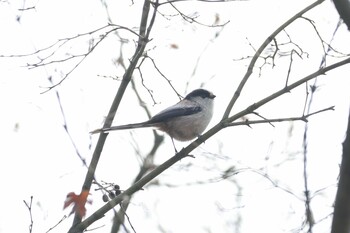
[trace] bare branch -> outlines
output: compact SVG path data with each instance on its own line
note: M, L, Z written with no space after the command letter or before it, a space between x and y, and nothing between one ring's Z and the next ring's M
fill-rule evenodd
M284 187L283 187L280 185L267 174L266 173L259 170L257 170L251 169L250 171L260 175L267 179L273 186L280 189L289 194L293 196L299 200L302 200L302 198L298 196L290 190Z
M82 33L80 33L74 36L59 39L54 43L48 46L41 49L39 49L34 52L25 54L5 55L0 55L0 57L14 58L19 57L26 57L40 54L41 53L55 48L55 50L56 50L60 48L67 43L72 40L86 36L90 36L109 27L114 27L110 30L115 31L121 29L126 30L130 32L138 37L142 37L137 33L129 28L120 25L114 24L109 24L107 25L106 25L88 32ZM58 47L56 49L55 45L56 46Z
M155 167L154 162L153 162L156 151L158 150L164 139L164 136L158 134L156 130L153 130L154 137L154 141L153 146L151 150L146 156L140 168L139 172L136 176L134 180L134 183L138 181L148 172ZM129 198L120 203L120 209L115 215L112 228L110 233L115 233L119 232L120 226L124 224L124 216L126 216L127 217L130 224L131 225L130 221L126 214L126 211L129 205L132 195L130 195ZM143 105L142 104L142 100L137 91L134 82L133 78L131 81L132 86L141 106L143 107L149 117L151 116L149 111L147 107Z
M151 19L147 27L148 17L150 13L151 4L149 0L145 0L143 6L140 27L140 36L138 41L138 45L127 69L124 75L116 95L111 106L105 122L102 128L106 128L111 126L117 110L126 89L131 79L136 66L144 51L147 44L149 40L149 36L155 20L157 9L157 5L155 5ZM99 137L95 150L93 154L91 162L82 187L82 190L90 190L92 182L94 178L95 171L97 167L102 150L108 134L101 133ZM69 232L80 232L93 222L102 217L103 216L99 216L93 215L92 219L89 219L90 223L89 225L81 224L81 217L76 214L73 223L72 227ZM125 192L117 197L122 196L129 195L133 193L125 193Z
M29 233L32 233L33 227L34 221L33 223L32 208L33 196L30 197L30 201L29 203L24 200L23 201L27 208L29 212L30 218Z
M67 216L65 215L57 222L59 223L57 223L53 226L49 228L46 232L47 233L54 229L66 219L67 219Z
M250 76L253 72L253 69L257 60L261 54L264 50L276 36L278 34L283 30L289 25L308 11L312 9L316 6L322 3L325 0L318 0L299 12L290 19L288 20L273 32L263 43L259 48L252 59L247 69L247 71L241 82L237 88L230 102L227 107L223 116L222 119L226 119L229 115L235 103L239 97L243 88L248 80Z
M81 33L71 37L63 38L58 40L54 43L44 48L36 50L35 52L26 54L10 55L0 55L0 57L14 58L19 57L37 56L39 61L35 63L28 63L26 66L30 69L46 66L78 59L78 60L68 72L64 74L60 81L47 88L47 89L41 93L45 93L49 91L62 83L73 71L79 67L82 63L96 48L108 35L116 31L121 29L126 30L137 36L139 40L144 38L142 35L135 32L129 28L119 25L113 24L109 24L85 33ZM81 54L74 54L62 59L53 59L54 55L61 49L69 42L76 39L81 38L85 36L91 36L99 32L103 31L108 28L112 28L107 31L103 32L103 34L98 36L97 41L95 44L88 48L88 51ZM44 53L48 53L42 59L41 57Z
M63 76L59 82L49 87L47 87L49 88L45 91L41 93L45 93L49 91L59 85L75 70L87 57L87 56L91 54L94 50L107 36L109 34L115 31L115 29L113 29L107 32L102 36L100 38L97 42L97 43L92 46L86 54L81 55L79 55L83 57L74 65L72 69ZM54 63L60 61L54 61L56 62L51 62L41 65L46 65ZM75 57L70 57L73 58Z
M249 126L253 124L260 124L277 122L296 121L302 121L307 122L309 117L319 113L331 110L334 110L334 106L333 106L320 110L314 112L300 117L295 117L281 118L273 119L255 120L248 120L240 122L235 122L227 124L227 128L228 127L243 125Z
M310 194L308 176L307 170L308 164L308 124L307 121L304 128L303 141L303 172L304 184L305 206L305 215L306 219L305 224L309 226L308 232L312 233L313 227L315 222L311 208L311 198ZM327 43L325 43L318 31L313 21L312 20L308 20L311 24L320 40L323 48L324 54L320 63L320 68L326 66L326 61L327 55L331 48ZM314 94L317 89L317 77L313 83L310 87L311 91L311 95L309 96L308 87L306 87L307 96L305 103L304 112L309 113L313 102ZM332 42L338 29L340 25L338 21L338 24L335 29L331 39L330 44ZM327 50L324 45L324 44L328 45Z
M180 100L183 98L177 91L172 84L170 79L165 76L160 70L156 64L154 60L154 59L147 55L146 54L146 58L150 59L154 67L157 71L168 83L172 90L176 93Z
M295 88L309 80L314 78L331 70L346 64L350 63L350 58L344 60L329 66L325 67L310 75L296 82L273 94L250 106L244 110L227 119L220 122L204 134L199 138L184 148L178 153L162 164L157 167L142 178L129 188L112 200L110 201L82 222L76 225L68 232L71 233L79 232L84 229L85 229L95 221L100 218L104 216L104 214L120 203L126 198L138 191L142 189L145 185L151 181L160 174L166 170L174 164L184 158L188 157L189 153L192 151L209 138L227 126L231 122L247 114L252 112L263 105L270 101ZM100 139L103 135L107 134L101 134Z
M81 154L76 144L75 143L73 138L68 128L68 125L63 107L61 100L60 95L58 91L59 90L55 90L56 97L60 110L62 116L63 124L64 125L62 125L65 131L69 138L70 142L71 142L73 147L75 150L76 154L86 168L88 167L85 159ZM52 78L51 75L48 79L51 84L52 82Z
M170 4L179 14L186 22L192 23L196 23L202 26L209 27L222 27L228 24L231 21L228 21L223 24L214 24L210 25L202 23L195 19L199 16L188 16L183 13L176 7L175 6L172 2L168 2L166 3L170 3Z
M231 123L240 118L252 112L274 99L284 94L289 92L295 88L303 84L308 81L317 77L320 75L324 75L326 72L330 71L339 67L350 63L350 58L346 59L329 66L322 68L315 72L293 83L263 99L249 106L245 109L226 119L222 120L214 126L204 134L198 139L185 148L187 152L187 148L190 152L199 145L224 128Z
M79 223L70 229L69 233L73 233L80 232L85 229L98 219L104 216L104 214L123 201L134 193L142 189L144 185L145 185L174 164L184 158L188 156L188 154L195 148L186 147L177 154L147 174L129 188L112 200L107 203L94 213L83 221L84 222Z
M278 97L284 94L289 92L293 89L308 81L317 77L320 75L324 75L327 72L332 70L336 68L350 63L350 58L346 59L329 66L322 68L315 72L293 83L263 99L255 103L248 107L244 110L222 121L222 124L227 124L236 120L243 116L252 112L265 104Z

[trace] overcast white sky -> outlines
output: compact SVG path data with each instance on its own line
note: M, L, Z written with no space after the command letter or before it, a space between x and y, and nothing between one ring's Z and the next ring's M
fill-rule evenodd
M69 131L79 151L88 162L91 157L97 138L87 132L100 127L120 83L109 77L121 77L124 71L114 63L119 54L120 44L116 36L111 35L55 90L42 94L50 84L47 77L52 76L55 83L72 68L74 61L30 69L25 64L38 62L36 56L18 57L0 57L0 88L2 160L0 170L3 190L0 201L0 232L28 232L30 218L23 201L34 197L33 210L34 232L46 232L71 210L62 210L66 193L80 191L86 172L62 126L63 122L55 91L59 92ZM167 232L297 232L304 220L304 202L295 197L303 198L302 153L303 122L285 123L279 124L229 128L217 134L193 152L197 159L185 159L159 177L161 183L181 186L176 188L151 186L136 194L127 213L137 232L161 232L159 225ZM212 24L217 13L221 24L230 21L224 28L210 28L184 22L180 17L158 15L151 37L148 54L155 59L157 65L182 95L202 85L217 94L215 112L211 125L215 124L221 117L229 100L246 70L249 60L233 61L254 54L254 50L282 23L313 1L290 1L282 0L259 1L253 0L214 4L193 1L177 3L180 10L206 24ZM325 112L309 119L309 180L311 193L323 190L311 200L316 223L314 232L329 232L332 208L335 193L341 153L341 144L344 139L350 100L349 66L344 66L318 79L319 90L315 93L312 111L335 105L335 111ZM75 36L105 26L108 22L106 10L100 1L0 1L0 55L28 54L49 46L59 39ZM119 184L123 190L129 187L138 170L140 158L134 151L137 146L143 157L152 146L152 133L148 128L143 130L117 132L109 135L97 172L98 179ZM308 54L294 60L290 82L295 81L317 70L322 58L322 46L310 23L300 18L287 29L289 36ZM276 59L276 68L266 66L259 78L257 68L233 111L236 112L283 87L290 57ZM139 91L153 115L165 107L179 100L148 60L142 70L145 83L153 92L157 105L142 87L137 71L135 77ZM266 118L301 116L305 100L305 85L258 110ZM113 23L138 30L142 1L107 1L108 11ZM339 19L331 2L327 1L306 15L315 22L322 38L329 43ZM115 118L118 124L147 120L147 116L139 106L130 86ZM56 53L54 59L59 59L69 54L80 54L87 48L90 36L72 41ZM331 44L339 51L349 55L349 34L342 24ZM229 167L248 168L229 180L202 185L186 185L217 178ZM119 31L120 35L130 41L122 47L125 62L131 57L137 38L128 31ZM156 157L156 164L161 163L173 155L172 143L167 136ZM275 187L266 179L249 169L266 172L283 187L293 192L295 196ZM87 216L103 204L100 192L92 191L93 205L87 206ZM112 214L110 213L91 227L104 226L95 232L109 232ZM70 216L51 232L67 232L72 221ZM164 14L176 14L169 6L159 9ZM328 57L327 64L332 64L341 58ZM281 34L278 40L287 41L287 34ZM35 6L34 10L18 11L25 7ZM46 56L54 49L39 55ZM179 49L170 48L175 43ZM200 56L197 69L193 71ZM178 143L179 147L188 143Z

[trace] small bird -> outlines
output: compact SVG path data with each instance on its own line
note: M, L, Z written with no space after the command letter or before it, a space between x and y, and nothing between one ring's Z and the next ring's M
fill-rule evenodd
M195 89L183 99L176 104L165 109L154 116L149 120L144 122L110 127L111 128L104 128L95 130L91 132L93 134L98 133L102 133L115 130L119 130L148 127L153 127L166 133L171 137L173 144L174 144L173 138L179 141L188 141L200 136L202 132L206 129L212 117L213 113L214 98L217 97L212 93L204 89Z

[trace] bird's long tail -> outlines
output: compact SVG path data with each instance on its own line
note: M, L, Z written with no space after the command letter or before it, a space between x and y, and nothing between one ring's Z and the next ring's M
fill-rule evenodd
M114 126L107 128L103 128L94 130L89 133L93 134L102 133L115 130L121 130L137 128L151 127L155 125L148 123L150 122L140 122L142 123L126 124L127 125Z

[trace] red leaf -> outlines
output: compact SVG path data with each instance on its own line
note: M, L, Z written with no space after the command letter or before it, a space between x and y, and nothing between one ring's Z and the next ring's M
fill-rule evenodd
M86 210L85 205L87 201L90 205L92 202L91 200L87 200L87 198L89 194L88 190L84 190L80 193L82 194L77 195L73 192L68 193L67 196L67 197L64 203L64 209L71 205L71 204L75 204L74 205L70 214L70 215L74 212L75 212L81 216L79 217L84 217L86 213Z
M170 43L170 48L174 49L178 49L179 47L177 44L173 43L171 45Z

